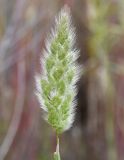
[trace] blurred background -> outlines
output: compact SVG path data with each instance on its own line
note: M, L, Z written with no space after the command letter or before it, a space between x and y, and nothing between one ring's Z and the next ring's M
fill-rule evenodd
M53 152L55 151L56 139L54 132L42 118L42 111L35 96L35 86L34 75L41 71L39 59L42 53L46 36L54 24L54 17L65 4L70 5L73 24L75 27L77 36L76 39L76 46L80 51L80 56L78 62L83 65L83 71L82 76L78 84L78 93L77 97L78 103L75 122L73 127L68 131L63 134L60 138L61 143L60 147L62 160L124 160L124 17L124 2L120 0L39 0L0 0L0 160L50 160Z

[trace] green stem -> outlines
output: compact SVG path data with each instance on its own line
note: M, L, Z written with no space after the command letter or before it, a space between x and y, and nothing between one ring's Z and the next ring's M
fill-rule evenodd
M60 158L59 145L59 136L58 135L56 136L57 140L56 151L54 154L54 159L52 160L62 160Z

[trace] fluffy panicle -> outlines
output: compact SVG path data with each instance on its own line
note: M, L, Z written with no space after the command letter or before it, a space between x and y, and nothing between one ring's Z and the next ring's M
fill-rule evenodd
M76 104L74 100L76 93L76 89L75 85L78 79L79 75L79 68L77 65L76 61L79 55L79 51L77 51L74 47L74 36L75 38L74 30L71 25L71 20L69 10L66 6L60 13L58 17L55 20L55 28L49 36L50 38L47 39L46 44L46 48L43 54L43 58L41 59L41 63L43 66L44 71L43 72L42 76L38 77L36 77L37 95L39 100L42 107L46 113L47 116L45 117L49 124L56 130L57 134L60 134L66 130L70 128L74 120L75 108L75 104Z

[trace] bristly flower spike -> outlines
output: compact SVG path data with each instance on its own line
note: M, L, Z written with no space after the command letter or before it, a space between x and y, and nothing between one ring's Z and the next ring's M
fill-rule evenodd
M65 6L55 20L55 27L51 34L48 37L46 41L46 48L43 53L43 57L41 59L41 65L43 65L43 74L36 77L37 96L42 108L46 114L45 113L45 118L46 120L52 127L56 132L58 136L59 135L71 127L74 120L75 110L75 97L77 92L76 89L76 83L78 79L80 74L79 72L80 68L77 64L76 61L79 56L79 51L77 51L74 47L75 40L75 36L74 29L71 24L71 19L69 9L67 6Z

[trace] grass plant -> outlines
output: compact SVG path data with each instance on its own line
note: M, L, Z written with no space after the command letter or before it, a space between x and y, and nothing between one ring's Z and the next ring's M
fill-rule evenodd
M54 160L60 160L59 145L59 135L70 128L72 126L74 119L76 102L75 97L77 93L76 88L76 83L79 77L79 67L76 62L77 59L79 55L79 52L74 48L75 38L74 29L71 24L71 20L69 8L66 5L60 12L58 16L55 19L55 27L48 36L48 37L46 41L46 48L45 48L43 53L43 57L41 57L41 65L43 65L43 73L40 75L36 76L36 81L37 91L36 93L42 109L44 110L44 118L55 131L56 132L57 142L56 152L54 154Z

